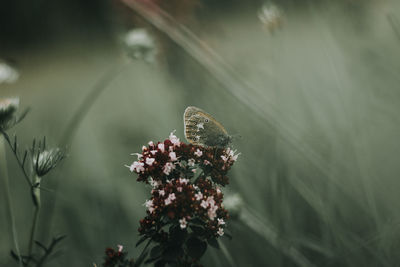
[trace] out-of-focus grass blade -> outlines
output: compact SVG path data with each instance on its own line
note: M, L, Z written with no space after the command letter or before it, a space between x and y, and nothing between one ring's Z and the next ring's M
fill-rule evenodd
M338 168L331 168L330 164L319 155L313 148L301 141L292 129L300 128L296 122L279 120L279 112L276 104L271 101L264 103L260 103L252 98L252 92L257 92L256 88L235 71L233 67L229 64L217 53L186 27L178 22L166 12L158 6L150 1L128 0L120 0L144 18L150 23L169 37L207 70L217 81L221 83L226 90L245 105L258 116L268 123L279 129L285 142L290 144L316 167L321 172L327 177L331 179L332 183L343 189L345 187L334 179L338 170L345 168L344 164Z

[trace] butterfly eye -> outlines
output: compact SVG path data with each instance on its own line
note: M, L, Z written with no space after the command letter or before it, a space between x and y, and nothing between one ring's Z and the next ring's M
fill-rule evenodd
M207 119L206 117L205 122L208 123L209 121L208 117Z

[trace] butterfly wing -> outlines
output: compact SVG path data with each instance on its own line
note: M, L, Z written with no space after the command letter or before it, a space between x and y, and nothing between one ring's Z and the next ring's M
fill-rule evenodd
M230 137L224 127L214 118L209 114L202 110L196 107L191 106L191 107L186 108L184 115L184 120L185 136L188 141L189 142L196 145L217 146L226 146L230 141Z

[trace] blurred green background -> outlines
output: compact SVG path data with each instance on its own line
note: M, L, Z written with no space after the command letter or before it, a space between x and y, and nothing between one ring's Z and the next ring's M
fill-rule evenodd
M122 244L133 258L141 252L133 246L138 239L138 220L146 214L143 204L149 196L149 188L136 182L136 177L123 165L131 164L135 157L129 156L149 141L164 140L174 128L178 137L184 140L182 116L186 106L195 105L214 115L236 137L233 147L242 153L231 171L228 194L238 193L243 201L240 211L228 224L234 239L222 239L226 252L209 249L202 263L208 266L400 266L400 161L399 125L400 97L400 2L393 0L285 0L266 3L279 8L280 27L269 30L259 19L264 1L224 1L190 0L156 1L176 23L156 28L148 21L158 15L128 8L121 1L18 1L3 2L0 11L0 58L12 63L20 73L19 80L11 84L0 84L0 97L19 96L23 107L32 108L25 120L8 132L18 134L21 147L28 147L34 137L46 136L49 144L62 145L72 116L82 119L67 140L68 159L43 179L43 186L56 191L42 193L43 201L37 238L46 243L56 234L67 234L59 254L47 266L101 266L104 247ZM29 191L11 152L7 150L7 162L18 235L23 252L26 248L32 214ZM154 39L157 56L152 62L130 58L123 37L132 28L145 28ZM8 255L13 245L2 183L0 190L0 266L17 266ZM104 89L97 97L89 94L100 87ZM186 26L195 35L189 35L178 24Z

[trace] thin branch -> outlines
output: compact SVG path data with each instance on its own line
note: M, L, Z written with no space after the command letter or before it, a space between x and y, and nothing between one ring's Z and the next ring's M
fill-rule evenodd
M45 254L39 259L37 264L36 267L42 267L45 262L49 256L50 256L57 244L63 240L66 236L64 235L57 238L53 238L53 239L50 245L46 250Z
M32 187L32 184L30 180L29 176L26 171L24 166L25 164L27 155L27 151L25 149L24 155L22 161L18 154L18 149L16 141L16 137L14 140L14 146L8 135L5 131L1 130L0 131L2 135L3 135L5 140L6 140L14 155L18 164L22 171L25 179L30 187Z

